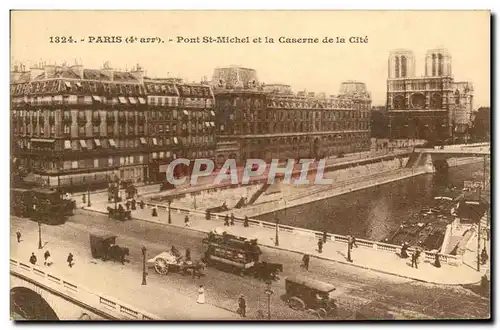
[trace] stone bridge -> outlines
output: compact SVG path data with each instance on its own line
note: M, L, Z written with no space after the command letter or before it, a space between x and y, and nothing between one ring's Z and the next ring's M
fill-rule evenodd
M46 320L160 320L160 318L127 305L111 297L105 297L89 290L69 280L62 278L56 274L45 271L29 264L10 259L10 289L11 314L16 314L22 319L42 321Z
M469 146L446 146L439 148L415 148L413 153L410 156L406 166L407 168L416 167L424 167L427 171L431 173L445 169L449 166L448 159L479 157L485 158L490 156L490 143L486 144L480 144Z

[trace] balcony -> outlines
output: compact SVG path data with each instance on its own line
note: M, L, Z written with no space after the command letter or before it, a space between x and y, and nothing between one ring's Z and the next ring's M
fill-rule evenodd
M101 117L99 116L93 116L92 119L92 124L95 126L99 126L101 123Z
M49 123L50 125L54 125L55 123L55 116L49 116Z
M115 118L114 116L107 116L106 118L106 122L109 124L114 124L116 119Z
M87 119L84 117L78 117L77 121L79 126L85 126L87 123Z
M123 123L127 122L126 121L126 117L124 116L119 116L118 118L118 122Z
M72 123L72 119L71 116L64 116L62 122L63 120L63 124L70 124Z

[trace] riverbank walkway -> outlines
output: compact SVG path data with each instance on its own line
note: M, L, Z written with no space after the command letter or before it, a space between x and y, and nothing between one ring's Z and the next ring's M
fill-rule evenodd
M350 264L353 266L424 282L449 285L472 284L480 282L484 269L480 272L465 263L440 262L442 267L438 268L433 265L433 258L424 258L425 252L421 257L417 268L411 268L411 259L403 259L398 256L399 248L380 242L377 249L372 242L357 239L359 248L352 249L351 255L353 262L347 261L347 244L344 236L328 234L327 242L323 246L323 251L319 254L317 243L322 233L281 225L278 237L278 245L275 244L276 234L275 225L261 221L251 220L250 227L244 227L241 219L235 219L235 226L224 226L224 220L222 216L212 216L207 220L204 213L193 210L183 210L171 208L171 224L168 223L168 208L158 207L158 217L152 217L152 206L147 206L144 210L139 209L132 211L133 221L146 221L169 226L183 227L187 230L193 230L206 233L217 228L227 231L232 234L249 238L257 238L260 245L302 254L310 254L312 264L315 258L346 264ZM94 204L86 210L107 214L106 208L113 204ZM185 226L184 219L187 214L189 218L189 226Z

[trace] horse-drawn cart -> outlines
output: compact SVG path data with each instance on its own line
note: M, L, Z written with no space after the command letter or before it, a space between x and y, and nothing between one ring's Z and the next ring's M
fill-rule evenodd
M89 234L90 238L90 243L91 253L92 257L96 259L120 261L123 265L125 262L125 257L129 255L129 249L127 248L116 245L116 236L105 232L93 232Z
M163 252L158 255L152 258L147 261L149 267L154 268L157 273L161 275L166 275L170 272L177 272L183 274L192 273L194 277L197 273L198 276L204 275L201 273L205 266L201 261L193 262L189 260L187 261L181 256L175 255L171 252Z

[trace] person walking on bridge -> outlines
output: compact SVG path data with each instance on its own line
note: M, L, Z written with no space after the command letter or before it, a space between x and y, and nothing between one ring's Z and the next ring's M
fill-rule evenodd
M36 265L37 261L37 258L35 254L33 252L32 255L30 257L29 261L32 265Z
M249 227L249 221L248 216L245 216L244 219L244 224L243 222L244 227Z
M238 307L238 312L242 317L246 317L246 301L243 294L241 294L238 300L238 304L239 308Z
M232 213L231 212L230 222L230 226L234 226L235 224L234 220L235 220L234 214Z
M323 240L320 238L318 241L317 246L318 244L318 252L321 253L322 253L323 244Z
M224 226L229 226L230 225L229 222L229 217L230 216L226 215L224 221Z
M304 254L303 259L302 257L302 262L303 262L301 266L303 266L307 271L309 267L310 258L308 254Z
M72 254L73 253L69 253L69 254L67 258L68 265L71 269L73 265L74 258Z
M21 241L21 233L22 232L18 231L16 233L17 242L20 243Z

